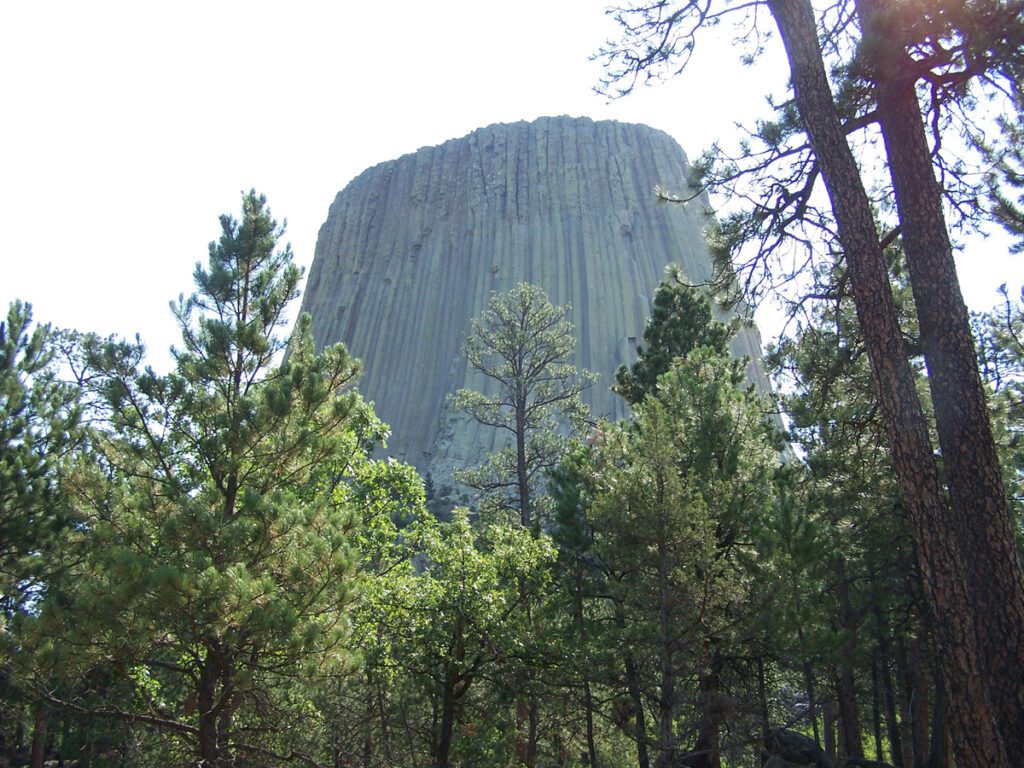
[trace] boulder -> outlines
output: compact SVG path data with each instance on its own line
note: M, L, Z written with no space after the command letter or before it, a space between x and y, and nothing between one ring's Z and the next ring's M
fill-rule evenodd
M778 768L786 768L790 765L819 768L833 768L833 764L825 753L812 738L798 732L783 728L776 728L771 730L765 740L764 753L769 756L769 763L772 758L778 758L784 762L778 764Z

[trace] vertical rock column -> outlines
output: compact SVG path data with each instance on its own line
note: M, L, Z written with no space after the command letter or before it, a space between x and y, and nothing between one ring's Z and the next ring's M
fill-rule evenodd
M459 418L447 406L448 395L462 387L482 388L485 383L471 376L459 351L474 318L486 308L491 295L525 281L541 286L556 305L570 304L577 340L575 364L601 376L584 397L595 414L616 418L626 414L622 402L609 391L618 365L633 361L655 288L669 262L678 262L692 282L706 280L712 269L702 237L706 199L685 207L655 205L654 186L681 187L687 164L684 152L670 136L645 126L555 116L528 122L493 125L365 170L337 195L319 235L302 307L313 316L313 334L319 346L341 341L365 364L360 389L392 429L388 453L440 478L450 478L451 469L478 464L483 453L496 449L500 435ZM760 358L760 341L755 330L743 330L734 343L734 352Z

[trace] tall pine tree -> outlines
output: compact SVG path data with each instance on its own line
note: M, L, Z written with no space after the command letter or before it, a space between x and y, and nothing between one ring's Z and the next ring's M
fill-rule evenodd
M352 599L351 576L354 560L349 536L356 521L341 481L350 476L381 429L367 406L350 390L359 366L340 345L315 354L307 317L301 318L290 338L280 333L301 277L289 247L277 247L282 233L261 196L251 192L243 197L241 221L222 215L220 240L210 245L208 264L195 266L196 293L171 304L184 339L170 375L140 368L141 350L137 345L85 337L81 348L105 422L92 447L106 477L75 500L88 525L90 553L70 600L45 604L38 628L40 655L71 688L100 667L118 671L134 690L130 696L87 707L89 712L149 727L162 736L165 761L187 760L213 768L260 756L280 761L290 758L288 680L311 678L346 664L347 607ZM78 700L58 700L50 699L72 711L84 709Z

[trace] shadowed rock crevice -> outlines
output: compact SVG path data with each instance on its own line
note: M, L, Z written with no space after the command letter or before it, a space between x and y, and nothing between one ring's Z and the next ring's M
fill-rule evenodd
M473 319L485 309L492 293L507 291L520 281L540 285L556 305L571 304L577 343L574 364L601 376L583 397L596 415L625 416L624 403L610 392L616 366L633 361L655 288L669 262L677 262L694 283L708 278L712 267L701 235L707 199L686 206L657 206L653 191L656 184L679 189L685 176L687 157L671 136L645 126L555 116L529 122L493 125L365 170L338 194L320 231L302 307L313 315L313 334L319 345L342 341L365 364L360 389L392 429L388 453L444 480L454 468L478 464L483 453L496 448L497 435L450 412L446 397L463 386L481 390L485 383L470 376L459 351ZM743 330L733 344L734 352L760 359L760 340L755 330ZM754 374L766 388L762 373Z

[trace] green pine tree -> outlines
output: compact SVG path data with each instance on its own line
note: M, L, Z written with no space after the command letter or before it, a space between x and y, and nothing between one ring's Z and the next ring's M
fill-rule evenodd
M80 343L105 420L91 446L103 475L74 499L87 523L90 553L69 600L45 603L37 631L36 655L47 671L74 688L100 667L115 670L132 692L87 708L91 712L149 727L159 736L164 764L186 759L213 768L244 759L286 760L299 732L292 680L310 681L348 664L346 611L353 598L351 577L355 560L351 539L357 516L346 483L366 461L366 451L383 429L352 388L359 366L340 345L315 354L307 317L302 317L289 338L281 334L289 304L297 297L300 274L262 197L251 192L243 197L241 221L222 215L220 240L210 245L208 265L195 267L196 293L171 304L184 339L172 372L164 376L140 367L142 349L135 345L86 337ZM58 702L72 710L83 707L78 699Z
M685 357L698 347L707 346L718 352L725 352L736 328L714 320L710 303L697 289L686 281L678 265L670 265L655 294L651 314L642 335L646 345L637 347L638 359L630 369L621 365L616 374L615 391L634 406L656 390L657 378L669 370L674 359Z
M539 287L521 283L507 293L494 296L482 317L475 319L464 349L470 368L485 377L487 392L462 389L453 398L455 405L480 424L507 434L508 446L490 456L482 468L462 473L456 479L480 491L500 506L515 510L523 527L532 527L537 521L535 506L544 472L556 463L565 443L563 435L566 427L581 427L588 413L579 396L594 377L573 367L569 361L575 345L572 325L566 318L569 308L554 306Z
M654 705L655 734L635 734L653 744L654 766L672 766L691 746L702 766L718 765L723 714L711 704L720 697L725 656L738 656L739 628L749 623L750 583L748 564L753 557L751 533L773 506L773 477L777 464L777 443L764 418L764 405L743 382L742 363L709 347L698 347L658 379L656 392L635 405L630 423L605 428L596 454L592 511L595 550L608 572L607 584L619 616L619 636L613 641L636 657L639 668L637 684ZM682 720L699 738L689 745L679 733ZM686 701L702 702L703 713L686 712Z
M48 325L31 328L31 307L15 301L9 307L6 320L0 323L0 638L4 637L10 620L23 609L27 600L38 600L46 586L46 575L53 570L56 544L60 535L71 523L72 519L59 488L58 469L81 440L80 411L76 389L60 381L54 365L54 338Z

